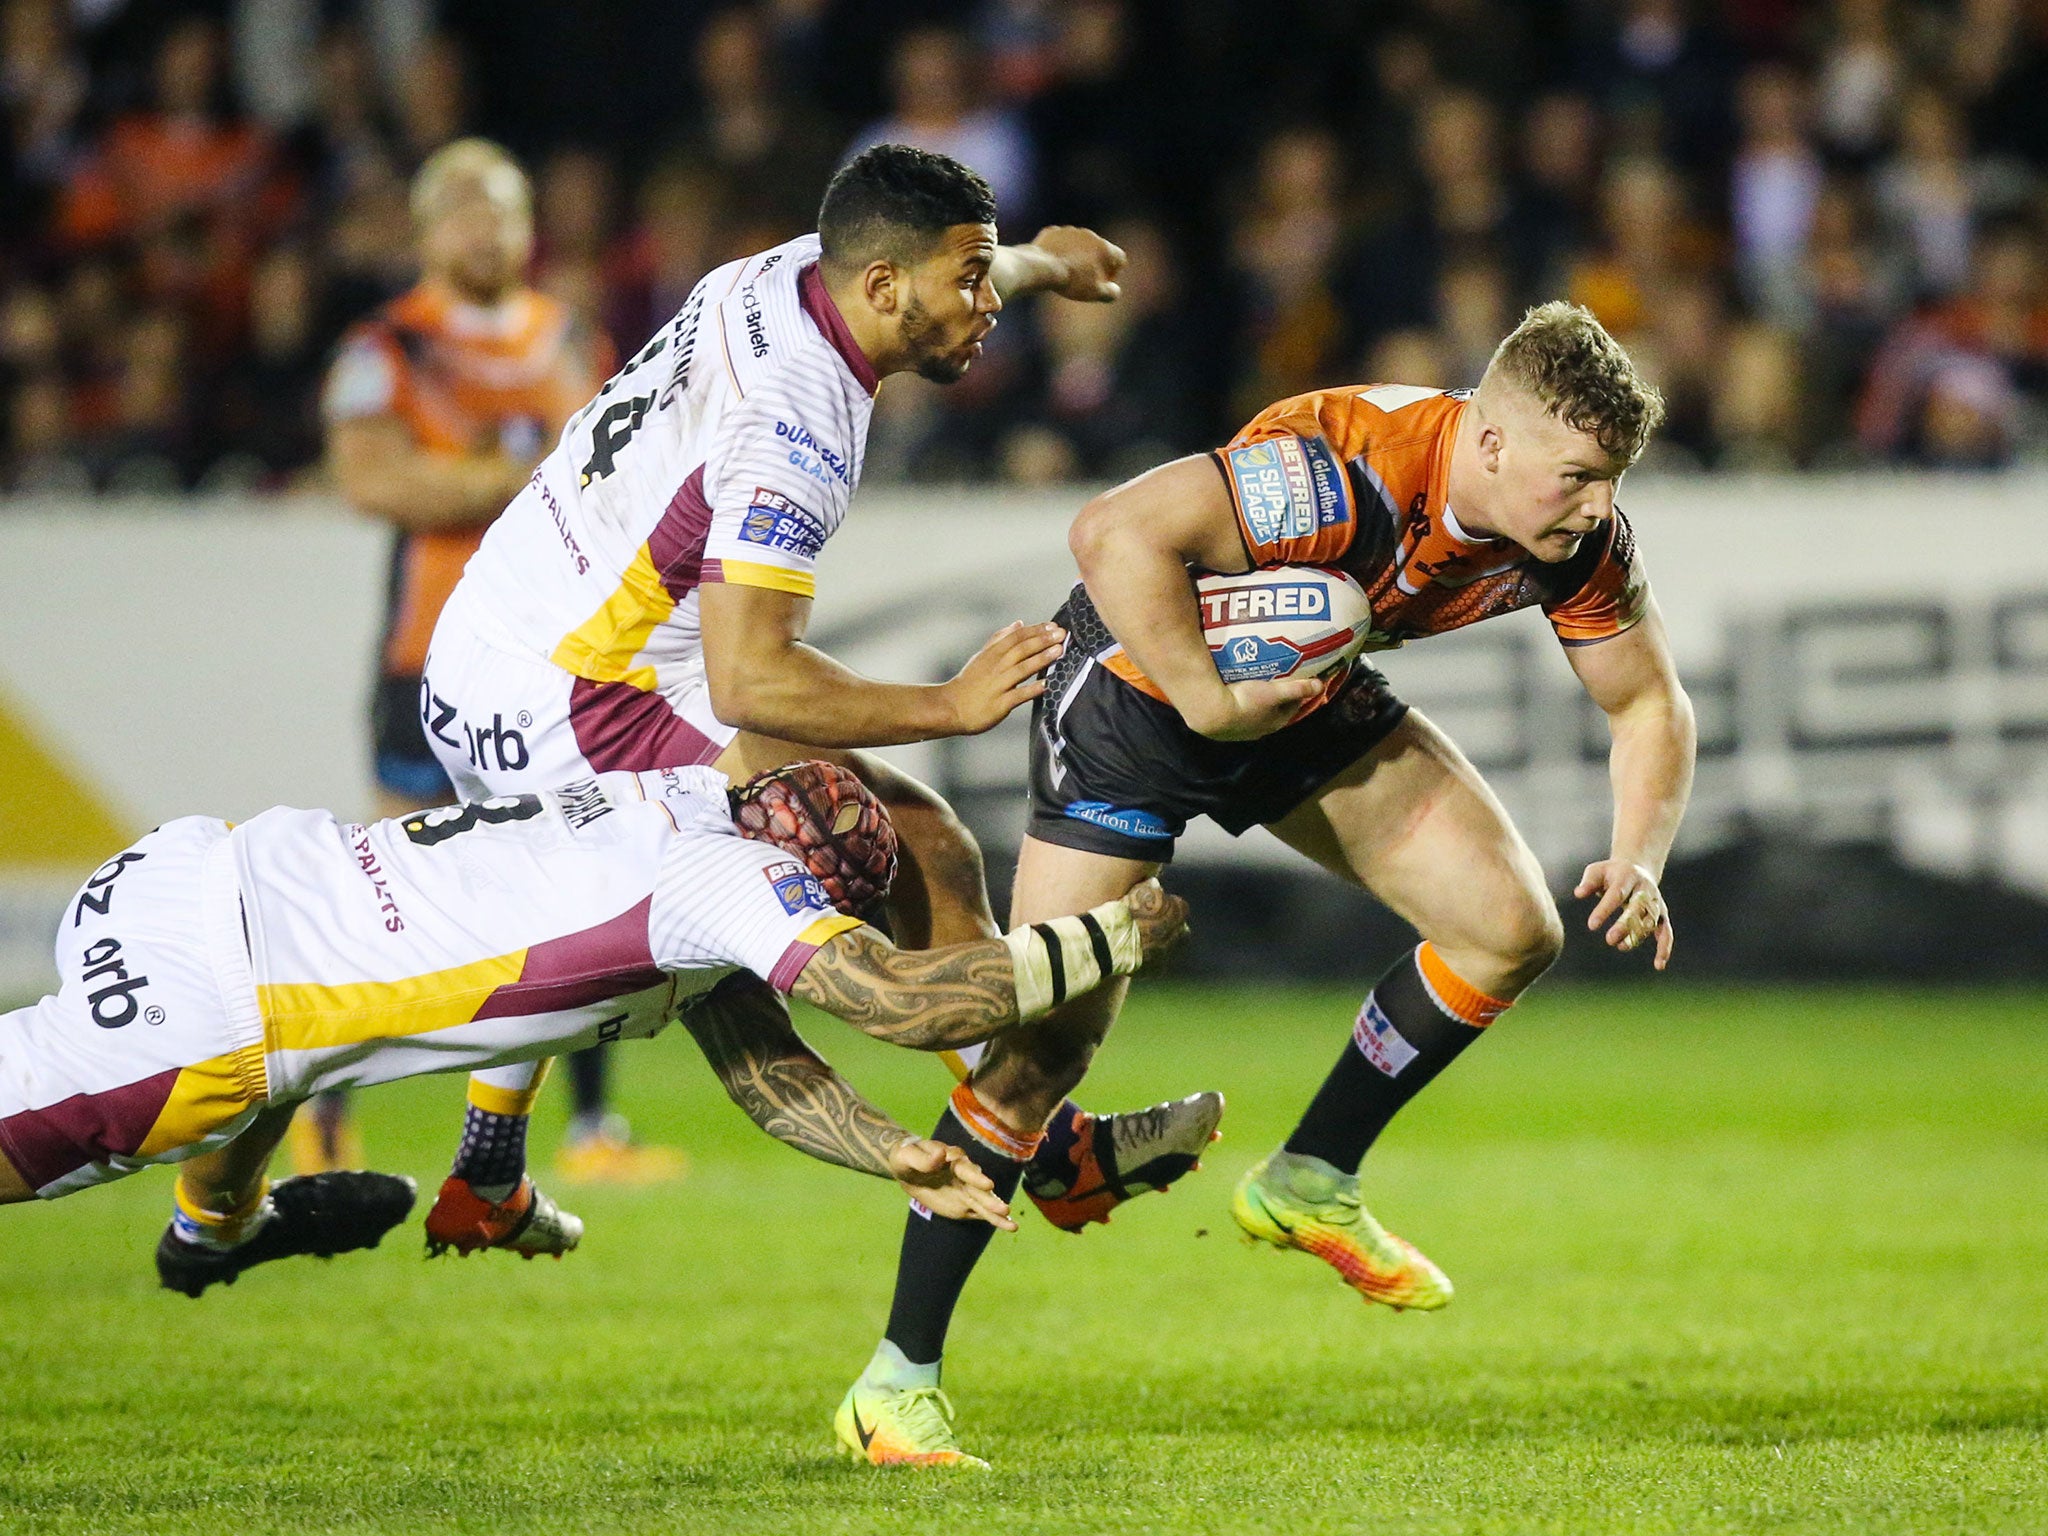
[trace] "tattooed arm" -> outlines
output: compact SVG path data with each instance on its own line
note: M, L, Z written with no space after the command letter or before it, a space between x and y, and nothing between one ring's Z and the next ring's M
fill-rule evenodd
M1016 937L973 941L927 950L900 950L875 928L866 925L840 934L818 949L791 988L794 995L886 1042L919 1050L942 1050L983 1042L1020 1019ZM1155 880L1146 880L1121 899L1135 945L1116 968L1096 964L1093 956L1069 968L1063 961L1061 975L1075 978L1071 994L1063 989L1054 1002L1155 957L1178 940L1185 928L1186 903L1163 892ZM1045 1003L1044 988L1025 976L1022 989L1037 1005ZM1111 947L1097 923L1095 934L1106 956ZM1107 913L1115 904L1106 904L1096 912ZM1077 921L1061 918L1053 927Z
M1005 1202L995 1195L990 1181L959 1148L918 1138L867 1101L851 1084L808 1048L796 1032L782 997L755 976L740 972L688 1008L681 1017L733 1101L766 1133L821 1161L897 1181L908 1194L936 1214L961 1219L980 1219L1013 1230Z

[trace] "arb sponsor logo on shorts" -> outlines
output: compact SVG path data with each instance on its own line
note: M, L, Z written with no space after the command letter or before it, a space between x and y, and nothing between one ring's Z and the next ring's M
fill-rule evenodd
M81 981L88 989L87 998L93 1023L104 1029L116 1029L128 1025L141 1015L149 1024L161 1024L165 1016L162 1009L153 1006L144 1011L136 996L150 984L148 975L130 975L121 940L110 936L98 939L83 951Z
M110 915L115 882L127 867L147 857L143 852L127 850L104 864L86 882L79 895L75 906L72 927L78 927L87 911L103 916Z
M793 915L809 909L830 909L832 904L817 879L801 864L793 860L784 860L766 867L764 872L784 910Z
M1354 1025L1354 1042L1372 1064L1389 1077L1396 1077L1420 1053L1396 1029L1373 998L1368 998Z

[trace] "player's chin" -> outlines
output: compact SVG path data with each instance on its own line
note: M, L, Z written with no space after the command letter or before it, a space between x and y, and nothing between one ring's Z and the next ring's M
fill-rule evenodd
M981 350L980 343L971 343L967 347L951 352L938 354L923 361L916 369L919 375L928 381L943 385L955 383L964 377Z
M1536 558L1546 563L1560 563L1570 559L1578 550L1586 535L1559 531L1552 531L1541 536L1530 551Z

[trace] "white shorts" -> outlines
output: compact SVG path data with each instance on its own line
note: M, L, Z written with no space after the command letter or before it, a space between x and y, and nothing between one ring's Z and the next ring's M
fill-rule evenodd
M489 639L486 625L466 612L472 599L458 586L435 628L422 682L420 706L424 734L462 800L544 790L609 770L642 771L713 763L737 732L714 715L701 671L658 693L621 682L599 683L580 678L508 641Z
M226 823L194 816L167 823L103 865L64 909L55 943L61 990L31 1007L0 1016L0 1151L38 1195L51 1198L218 1147L241 1132L268 1097L263 1023L258 1009Z

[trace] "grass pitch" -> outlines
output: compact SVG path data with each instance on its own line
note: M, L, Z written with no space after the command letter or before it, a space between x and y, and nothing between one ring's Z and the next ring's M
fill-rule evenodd
M886 1186L814 1165L758 1136L723 1099L680 1029L618 1057L623 1102L647 1137L685 1143L697 1162L687 1182L656 1192L557 1191L591 1223L584 1251L565 1262L420 1261L416 1225L368 1255L269 1266L197 1303L156 1289L148 1256L169 1204L162 1173L44 1207L0 1210L0 1529L10 1532L872 1531L1475 1532L2037 1531L2048 1528L2048 1008L2034 995L1543 989L1398 1123L1366 1165L1371 1205L1453 1275L1459 1299L1434 1317L1367 1308L1314 1260L1241 1246L1225 1210L1231 1179L1282 1135L1344 1037L1356 999L1342 992L1140 988L1083 1099L1108 1108L1215 1085L1231 1095L1225 1135L1202 1174L1075 1240L1024 1214L1021 1234L999 1238L960 1311L947 1373L965 1443L995 1462L994 1474L880 1474L832 1457L828 1417L884 1321L902 1206ZM361 1099L373 1162L436 1183L459 1120L460 1081L437 1078ZM922 1128L941 1101L942 1071L812 1016L806 1032L878 1098ZM535 1139L551 1148L562 1111L553 1094Z

